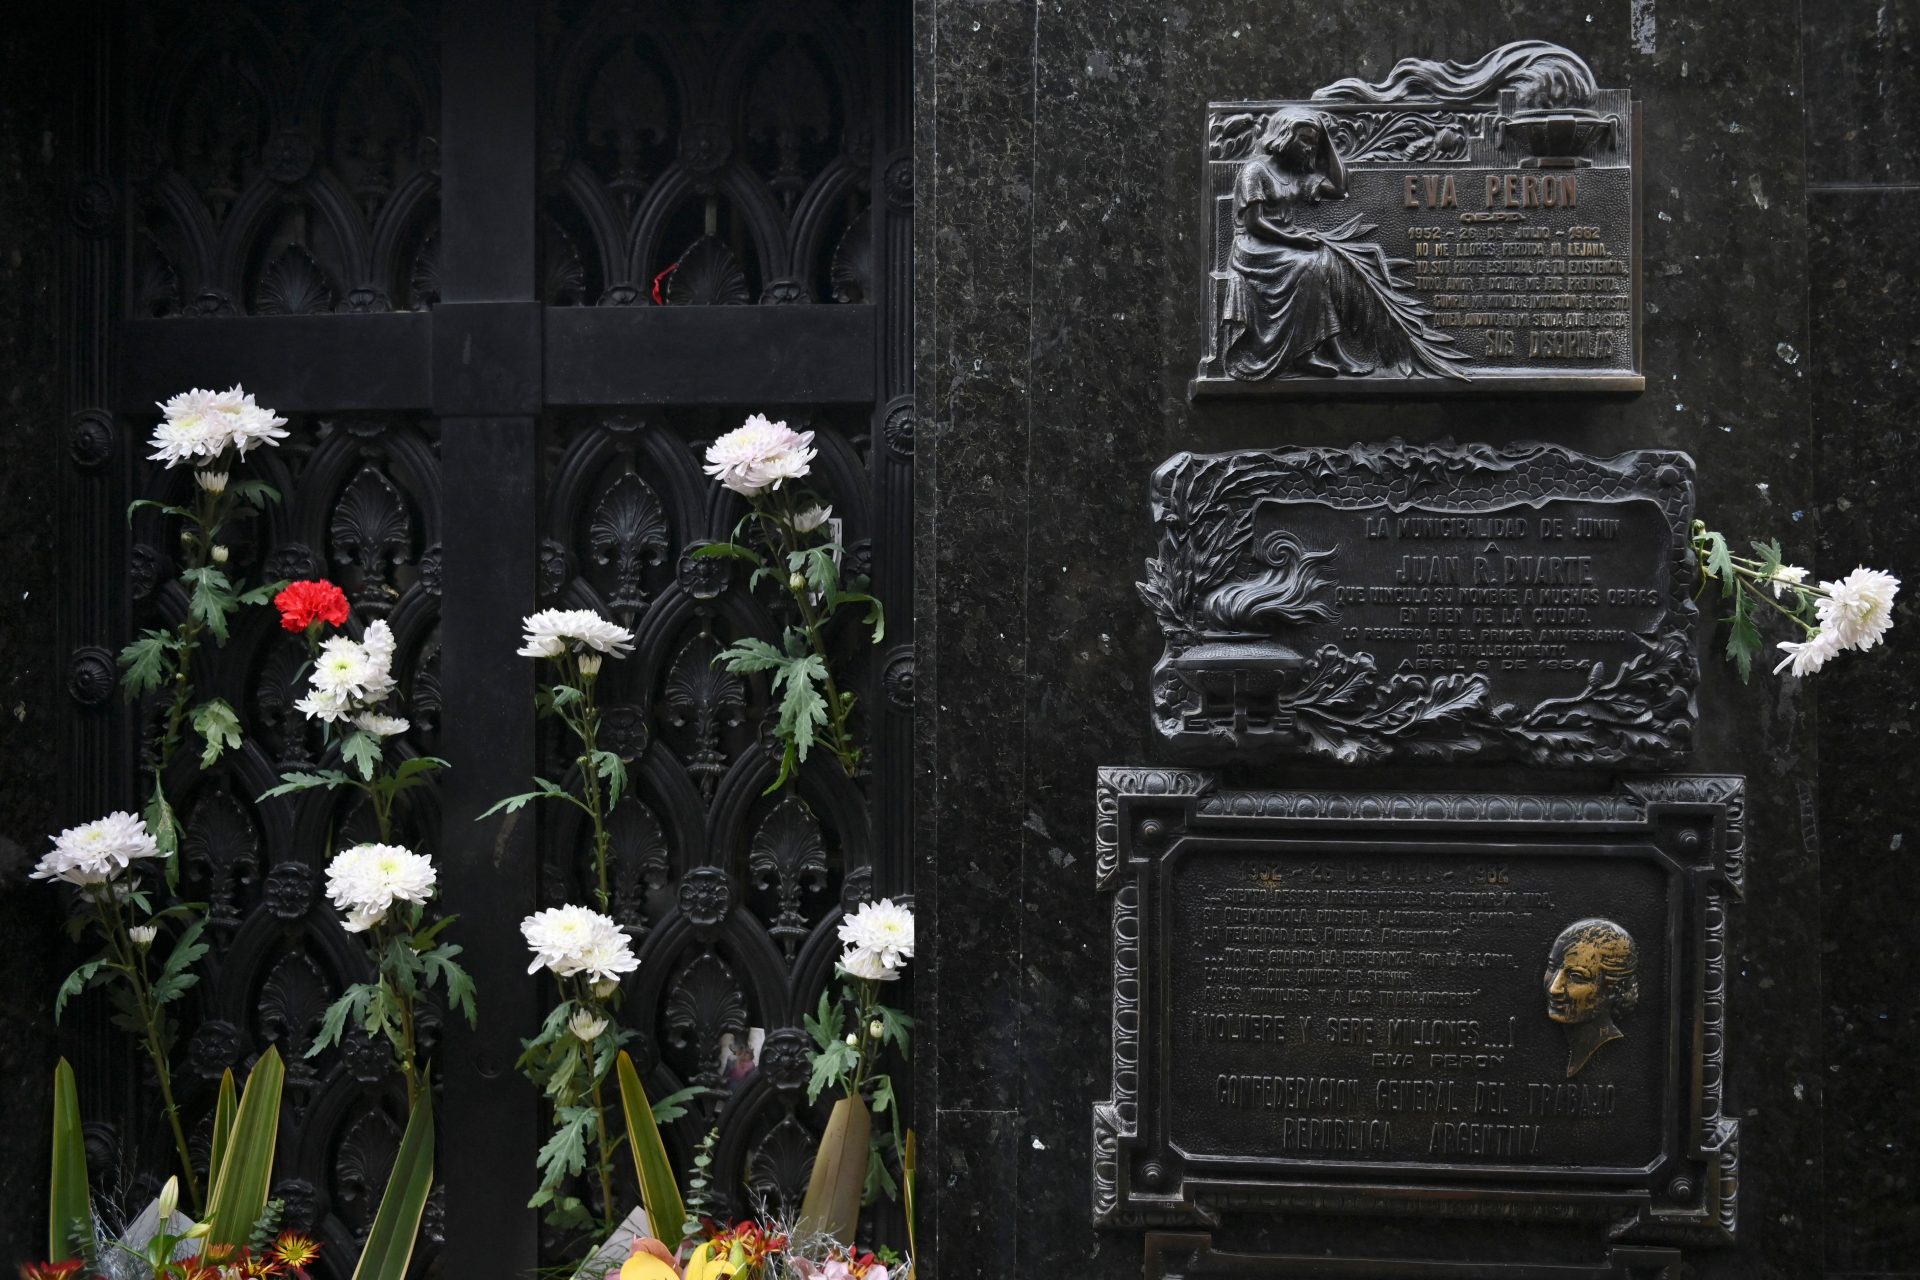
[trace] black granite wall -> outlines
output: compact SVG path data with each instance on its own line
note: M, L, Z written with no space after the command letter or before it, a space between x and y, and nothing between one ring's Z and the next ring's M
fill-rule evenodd
M1601 453L1646 446L1683 447L1700 463L1700 514L1736 536L1780 535L1792 556L1839 574L1859 559L1899 570L1916 537L1901 459L1910 457L1914 189L1837 190L1834 183L1913 183L1912 5L1868 0L1806 12L1789 3L1501 0L1343 3L918 0L922 826L921 1127L931 1152L929 1211L938 1280L1032 1274L1066 1278L1138 1274L1139 1240L1089 1227L1089 1105L1107 1092L1109 999L1106 907L1090 880L1094 767L1164 760L1147 736L1146 681L1160 638L1131 586L1150 547L1144 488L1153 465L1173 451L1377 439L1544 440ZM1585 54L1603 85L1629 87L1644 104L1646 394L1628 400L1189 405L1183 392L1198 350L1200 114L1207 99L1290 97L1349 73L1373 77L1407 54L1469 58L1521 37L1554 40ZM1914 789L1910 620L1889 655L1854 656L1819 681L1831 694L1818 773L1812 686L1761 674L1748 687L1708 652L1696 768L1749 777L1751 872L1731 1001L1732 1102L1743 1119L1739 1245L1691 1258L1691 1276L1792 1278L1914 1268L1910 983L1900 981L1909 902L1900 836ZM1591 1259L1593 1234L1522 1226L1290 1221L1281 1233L1295 1249L1334 1245L1491 1259ZM1272 784L1606 787L1604 776L1491 769L1339 773L1298 767L1245 774ZM1832 864L1823 882L1816 800Z
M59 71L60 26L55 6L33 6L11 14L0 28L0 1270L45 1254L50 1079L55 1053L50 1012L51 994L62 976L59 919L43 891L19 891L54 822L55 761L51 757L55 720L67 703L54 636L56 574L55 493L65 435L61 380L56 351L59 253L65 225L64 80Z
M1900 0L1845 0L1805 19L1811 349L1808 361L1818 459L1819 562L1838 573L1861 563L1889 568L1920 589L1920 523L1914 516L1913 484L1920 473L1920 332L1913 293L1920 263L1920 87L1913 68L1920 53L1920 6ZM1915 758L1920 713L1920 654L1911 630L1890 646L1820 677L1819 799L1824 927L1825 1146L1828 1169L1826 1259L1833 1276L1920 1275L1920 1150L1914 1063L1920 1056L1920 1027L1905 967L1915 934L1911 905L1920 889L1920 767ZM1911 629L1920 617L1909 602L1898 625Z

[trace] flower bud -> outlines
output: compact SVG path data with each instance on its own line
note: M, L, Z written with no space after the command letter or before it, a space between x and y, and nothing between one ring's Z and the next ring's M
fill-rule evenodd
M568 1023L569 1031L582 1042L591 1043L595 1041L606 1031L609 1024L607 1019L595 1016L589 1009L583 1008L575 1010Z
M603 656L597 652L588 652L580 655L578 661L579 670L582 676L589 679L597 677L603 664Z
M608 1000L620 989L617 981L608 979L595 983L592 989L593 994L597 1000Z
M132 942L138 947L144 950L153 944L157 936L157 927L149 924L130 927L129 934Z
M212 494L224 493L228 485L229 477L228 472L208 469L195 471L194 476L196 484L205 491Z
M179 1198L179 1185L177 1177L170 1177L163 1186L158 1196L157 1207L158 1218L162 1228L177 1210Z
M868 1029L868 1033L871 1038L878 1040L884 1035L884 1026L881 1020L875 1019L869 1023Z
M853 1047L857 1048L860 1040L856 1034L850 1033L846 1037L846 1043L849 1047Z
M797 593L805 590L808 583L803 573L795 572L790 575L788 583L790 590Z
M203 1222L193 1225L187 1232L184 1239L203 1239L211 1234L212 1226L211 1222Z
M211 559L215 565L224 565L228 563L230 556L230 550L225 544L215 544L211 549Z

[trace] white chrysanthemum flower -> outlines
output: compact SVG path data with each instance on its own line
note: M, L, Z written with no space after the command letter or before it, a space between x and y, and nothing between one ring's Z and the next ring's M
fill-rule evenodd
M199 469L194 472L194 481L198 487L209 493L219 494L224 492L229 482L229 473L223 470Z
M1816 608L1824 631L1834 631L1838 647L1862 650L1873 648L1893 625L1892 606L1900 584L1897 578L1882 571L1858 567L1844 579L1819 584L1825 595L1816 601Z
M264 444L276 444L290 434L283 429L287 421L257 404L254 397L237 384L231 388L212 397L210 406L223 423L227 439L237 455L243 457L254 448Z
M376 667L363 647L346 636L336 636L324 641L313 667L311 683L314 690L341 694L354 699L365 699L368 683L377 676Z
M838 932L841 942L850 947L874 953L887 969L897 969L913 958L915 941L912 910L887 900L865 903L840 923Z
M569 1019L568 1026L570 1033L583 1042L590 1043L594 1042L606 1031L609 1024L607 1019L594 1016L588 1008L578 1008Z
M1802 642L1783 641L1776 646L1787 655L1774 668L1775 675L1789 668L1795 677L1803 677L1816 673L1840 651L1840 644L1832 631L1823 628Z
M1768 580L1774 596L1778 598L1784 595L1788 590L1801 586L1807 579L1809 572L1805 567L1782 564L1776 568Z
M761 414L751 415L742 426L717 438L707 450L704 471L730 490L750 498L790 480L806 477L816 453L812 446L814 432L794 433L784 422L772 422Z
M38 863L30 878L55 879L79 886L99 886L116 879L137 860L159 856L158 845L139 816L118 810L97 820L62 831L54 840L54 847Z
M352 715L352 722L356 728L373 736L382 739L405 733L411 725L407 719L373 711L363 711Z
M630 940L624 931L616 927L601 931L578 957L578 972L585 975L597 984L618 981L620 976L638 969L639 960L632 951Z
M312 689L297 701L294 707L310 719L330 723L337 723L347 720L353 713L350 697L344 691Z
M157 926L149 924L131 926L128 931L130 939L137 947L144 949L151 947L157 938L158 932Z
M613 919L584 907L570 905L538 911L522 920L521 931L535 957L527 972L534 973L544 966L562 978L586 973L597 982L616 981L619 974L637 969L638 959L632 954L627 936Z
M169 469L182 462L209 460L217 457L228 445L228 432L214 405L216 393L195 388L177 395L158 405L164 416L149 441L154 450L149 456L150 460L164 462Z
M524 644L517 652L521 656L539 658L557 658L570 648L577 653L594 652L623 658L633 647L634 636L631 631L609 621L590 609L564 610L548 609L529 615L523 620Z
M844 951L839 960L839 967L852 977L873 981L894 981L900 977L901 970L886 964L880 953L859 946L851 946Z
M797 514L793 519L793 528L800 533L811 533L826 525L832 516L832 506L815 505Z
M372 927L398 902L424 903L432 896L438 876L430 858L396 845L369 843L351 847L336 855L327 868L327 895L336 908L347 914L347 929L356 933Z

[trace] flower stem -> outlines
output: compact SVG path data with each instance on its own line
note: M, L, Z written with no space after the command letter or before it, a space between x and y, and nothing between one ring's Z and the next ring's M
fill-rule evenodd
M597 900L601 912L610 912L611 890L608 860L611 838L603 805L603 792L597 764L597 734L600 716L594 700L594 679L578 671L576 665L577 687L583 695L579 717L567 716L567 721L582 743L581 763L587 810L593 826Z
M789 576L789 587L801 615L804 633L814 654L819 658L824 672L824 684L830 719L831 739L828 745L849 777L855 777L861 753L851 740L847 722L851 709L851 699L843 698L837 686L822 630L825 620L814 607L810 586L804 583L795 588ZM790 497L783 500L774 520L783 560L801 551L800 536L794 524L794 505Z
M609 1233L619 1225L614 1202L612 1170L614 1165L601 1078L595 1073L591 1090L598 1144L597 1172L602 1195L602 1213L603 1229ZM595 1069L589 1061L589 1072Z
M167 1118L174 1138L191 1204L197 1216L201 1208L201 1193L171 1082L170 1065L145 969L145 955L132 941L118 901L109 886L104 886L94 896L97 916L119 961L118 967L125 973L133 992L136 1011L144 1031L144 1043L156 1072Z

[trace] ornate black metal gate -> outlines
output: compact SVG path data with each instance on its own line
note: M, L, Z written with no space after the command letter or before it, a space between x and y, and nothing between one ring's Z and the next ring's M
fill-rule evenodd
M805 1104L806 1045L797 1024L830 972L842 904L909 888L911 400L909 75L906 6L869 0L302 2L242 4L160 0L75 16L91 66L73 108L77 155L64 322L73 461L62 491L68 561L61 618L75 702L61 744L69 822L135 800L135 723L113 693L113 651L136 628L184 609L161 519L124 521L129 498L164 495L183 481L141 461L154 401L186 387L243 384L293 420L294 437L263 463L287 499L235 543L255 577L332 575L364 618L389 620L416 724L411 747L455 765L408 835L433 847L483 1001L480 1031L448 1026L441 1049L441 1181L426 1246L448 1275L521 1275L539 1261L535 1217L525 1207L544 1118L511 1064L544 1006L516 930L526 911L577 894L586 836L553 813L475 824L491 801L564 764L531 711L532 664L514 656L520 616L538 605L600 608L637 630L639 651L610 671L611 729L634 766L641 804L623 807L617 832L618 910L643 955L626 1003L654 1089L716 1077L722 1036L767 1028L762 1070L746 1089L703 1105L669 1136L681 1157L716 1123L724 1183L794 1204L821 1117ZM201 776L183 761L189 884L211 903L216 944L178 1057L189 1109L204 1121L213 1080L277 1040L292 1065L278 1177L290 1221L321 1233L344 1276L377 1201L405 1113L402 1093L364 1043L304 1059L322 1009L365 965L317 893L330 823L352 834L366 818L320 794L251 802L312 750L291 707L301 644L258 617L208 663L205 681L243 713L249 742ZM858 659L872 774L851 783L825 757L776 798L760 727L767 691L709 665L719 645L777 627L741 584L686 551L729 530L738 510L698 472L702 443L760 409L817 431L819 480L891 618L887 646ZM83 1032L91 1114L126 1116L140 1088L111 1058L105 1023ZM102 1125L93 1131L99 1167L154 1135Z

